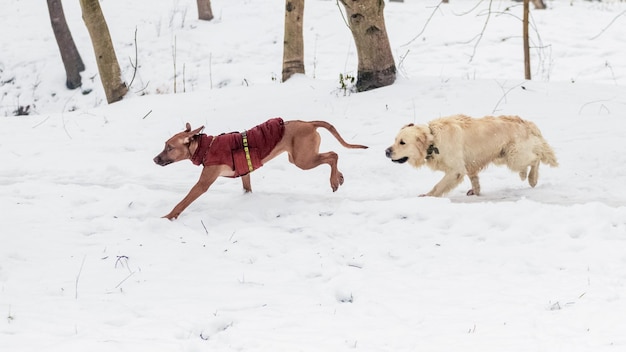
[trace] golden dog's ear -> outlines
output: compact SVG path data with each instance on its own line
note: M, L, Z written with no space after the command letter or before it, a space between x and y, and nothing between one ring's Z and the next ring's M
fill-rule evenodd
M425 152L432 143L433 141L433 137L431 134L427 133L421 129L418 129L416 136L417 144L419 146L419 150L423 152Z

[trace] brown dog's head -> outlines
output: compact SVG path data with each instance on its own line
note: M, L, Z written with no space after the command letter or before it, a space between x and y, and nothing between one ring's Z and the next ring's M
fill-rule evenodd
M194 136L200 133L204 129L204 125L192 131L190 123L186 123L186 127L185 131L176 134L166 141L164 150L152 160L157 164L163 166L179 161L192 158L192 153L191 146Z
M425 162L429 146L433 143L433 137L428 126L410 124L403 127L396 136L394 144L386 149L386 156L396 163L403 163L408 162L415 167L421 167Z

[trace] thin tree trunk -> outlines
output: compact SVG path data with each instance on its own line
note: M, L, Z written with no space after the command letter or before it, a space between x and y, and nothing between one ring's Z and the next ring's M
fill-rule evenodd
M303 24L304 4L305 0L286 0L285 18L284 39L283 65L282 74L282 82L286 81L294 74L298 73L305 74L304 59Z
M531 78L530 56L529 41L529 0L524 0L523 5L523 41L524 59L524 63L525 79L530 80Z
M209 21L213 19L214 17L212 11L210 0L197 0L198 14L200 20L204 20Z
M532 2L534 5L536 9L546 9L546 6L543 0L532 0Z
M385 26L384 15L384 0L340 0L346 10L350 28L355 42L358 58L358 70L356 87L357 91L365 91L393 84L396 78L396 68Z
M121 78L121 71L111 39L109 31L98 0L80 0L83 18L91 38L96 58L98 69L108 103L112 103L121 100L127 92L128 88Z
M61 0L47 0L48 9L52 27L66 72L66 88L73 89L80 87L82 83L80 72L84 71L85 67L73 39L65 18Z

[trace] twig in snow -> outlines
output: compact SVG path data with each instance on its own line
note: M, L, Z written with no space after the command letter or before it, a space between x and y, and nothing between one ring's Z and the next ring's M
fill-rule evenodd
M505 92L504 92L503 96L499 99L494 108L491 113L495 113L497 111L498 107L502 101L506 99L507 94L514 89L524 84L524 82L521 83L512 87ZM500 87L503 91L504 89L503 85L500 85Z
M83 259L78 273L75 282L75 298L77 301L78 297L78 287L79 281L83 268L86 258L86 254Z
M118 283L119 284L115 286L115 288L119 288L124 282L132 276L133 276L135 272L131 272L128 276Z

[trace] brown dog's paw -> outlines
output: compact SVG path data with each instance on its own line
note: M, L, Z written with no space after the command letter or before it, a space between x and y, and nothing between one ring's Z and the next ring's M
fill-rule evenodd
M165 218L171 221L175 220L176 218L177 220L178 214L175 215L171 213L169 214L168 214L162 217L163 218Z
M341 184L342 186L344 182L344 177L342 173L340 171L335 179L331 179L331 187L334 193L335 192L336 192Z

